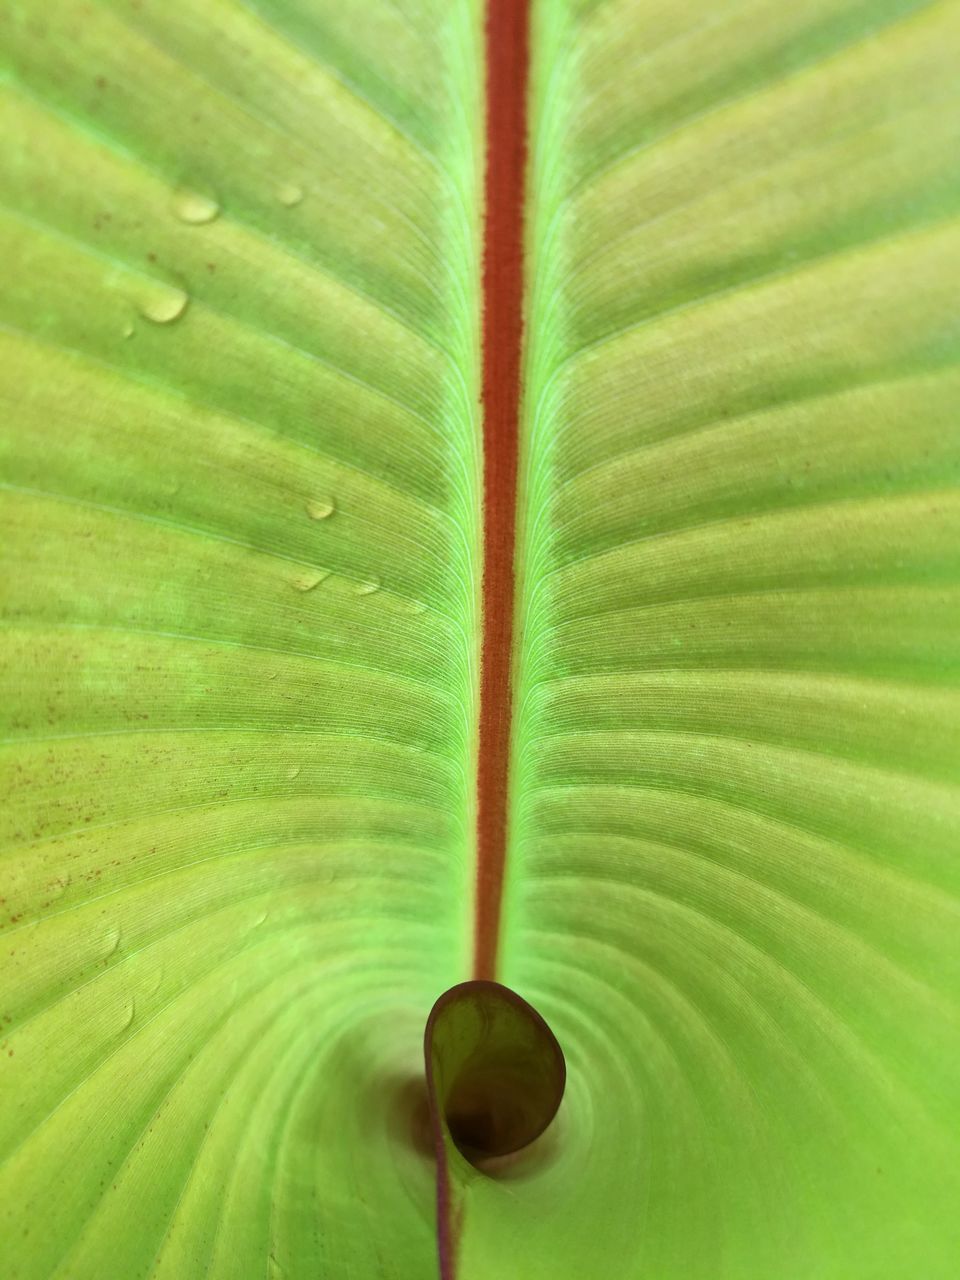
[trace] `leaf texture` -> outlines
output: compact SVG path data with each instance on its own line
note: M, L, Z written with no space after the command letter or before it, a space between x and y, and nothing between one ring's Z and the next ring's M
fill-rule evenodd
M4 1277L424 1276L435 1267L432 1166L411 1140L408 1099L421 1075L422 1023L439 989L459 980L468 953L477 483L478 19L471 4L369 4L359 25L337 4L32 4L5 12L1 228L8 274L2 297L4 640L2 1069L0 1189Z
M481 525L479 386L483 14L472 0L317 0L15 0L3 13L0 176L2 430L0 857L0 1221L4 1280L240 1277L414 1280L437 1273L432 1155L421 1134L423 1021L439 993L467 976L472 941ZM533 0L524 376L510 817L498 977L545 1014L567 1057L567 1092L556 1122L537 1146L496 1170L457 1166L457 1280L901 1280L954 1280L960 1255L960 870L960 499L960 169L960 8L954 0L733 0Z
M842 1280L956 1273L960 1027L958 589L960 546L957 310L960 104L953 57L960 35L957 4L661 5L612 1L537 5L522 598L520 667L503 980L528 994L551 1022L567 1054L570 1083L555 1162L538 1176L534 1215L544 1214L542 1261L523 1273L670 1280ZM501 1275L527 1231L523 1214L498 1205Z

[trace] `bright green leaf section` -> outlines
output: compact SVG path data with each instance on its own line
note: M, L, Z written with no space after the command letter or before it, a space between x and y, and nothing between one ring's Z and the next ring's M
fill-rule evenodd
M960 784L960 330L959 5L829 1L537 3L521 656L504 974L551 1022L568 1056L569 1086L552 1157L527 1177L477 1191L465 1276L505 1276L521 1250L523 1277L593 1276L621 1280L890 1280L913 1274L949 1280L960 1266Z
M419 1278L435 1274L432 1166L413 1134L423 1021L437 993L465 976L470 948L478 517L477 402L481 34L477 0L202 0L18 1L3 13L0 171L3 617L0 773L0 1228L4 1278ZM568 1057L568 1094L547 1140L492 1179L458 1166L462 1280L955 1280L960 1253L960 731L960 167L960 7L952 0L535 1L527 335L515 762L502 977L546 1014Z
M422 1078L422 1026L438 992L463 977L469 951L477 557L477 422L480 28L475 3L364 3L362 22L341 3L36 3L26 0L4 11L0 167L3 587L0 905L0 1266L4 1279L429 1276L435 1268L433 1167L411 1137L411 1082Z

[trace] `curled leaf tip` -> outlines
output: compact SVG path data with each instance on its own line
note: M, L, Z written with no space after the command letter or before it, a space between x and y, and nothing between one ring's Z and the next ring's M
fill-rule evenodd
M465 1158L475 1163L486 1158L507 1155L526 1147L544 1132L556 1114L565 1089L565 1059L554 1034L539 1013L514 991L493 981L475 980L458 984L439 997L430 1013L425 1032L426 1071L433 1125L439 1142L451 1141Z
M441 1280L455 1280L459 1239L463 1223L462 1159L488 1171L487 1161L523 1150L544 1132L556 1115L564 1093L566 1074L565 1059L554 1034L539 1013L514 991L493 981L476 979L453 986L437 999L428 1018L424 1038L425 1069L431 1128L437 1164L437 1245Z

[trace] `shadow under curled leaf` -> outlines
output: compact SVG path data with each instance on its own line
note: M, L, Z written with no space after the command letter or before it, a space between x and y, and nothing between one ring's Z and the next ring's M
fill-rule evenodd
M0 18L0 1271L1 1280L415 1280L438 1275L437 1188L447 1178L445 1280L955 1280L960 1268L960 629L960 3L928 0L529 0L8 0ZM511 266L523 294L515 480L492 491L484 385L490 227L485 221L487 31L530 17L522 255ZM438 996L480 976L432 1018L519 1015L498 1078L454 1070L459 1035L428 1040L434 1124L424 1092L424 1029ZM530 1136L563 1094L550 1129L515 1158L477 1125L514 1125L487 1100L518 1101ZM510 556L496 593L482 591L493 531L509 528ZM502 743L502 783L482 794L485 722ZM478 814L493 798L499 853L478 861ZM477 974L477 919L491 927L496 971ZM482 644L498 607L512 640L494 656Z

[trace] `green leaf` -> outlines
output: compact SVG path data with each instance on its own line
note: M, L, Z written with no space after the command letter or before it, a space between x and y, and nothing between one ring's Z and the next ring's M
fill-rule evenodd
M476 530L477 29L471 6L371 7L362 31L332 5L34 5L27 0L6 15L2 231L8 275L3 299L5 624L3 929L0 1187L8 1276L429 1275L434 1265L433 1166L407 1139L408 1082L422 1078L422 1024L439 989L460 979L468 952Z
M484 17L478 0L97 0L13 0L3 13L0 171L2 471L0 698L0 1270L12 1278L421 1277L437 1274L434 1158L422 1132L424 1022L438 994L467 977L473 938L482 505L480 416ZM498 977L544 1014L567 1057L567 1091L555 1124L529 1151L483 1171L455 1159L459 1280L901 1280L954 1280L960 1255L960 868L960 499L959 5L953 0L737 0L533 0L527 229L527 303L510 822Z
M521 670L503 980L534 999L565 1047L570 1079L554 1166L538 1175L536 1228L517 1213L494 1236L502 1275L513 1247L553 1260L522 1274L717 1280L834 1280L955 1275L958 1260L960 987L960 693L958 689L960 250L960 99L953 57L960 34L958 5L607 4L537 7L530 334Z

